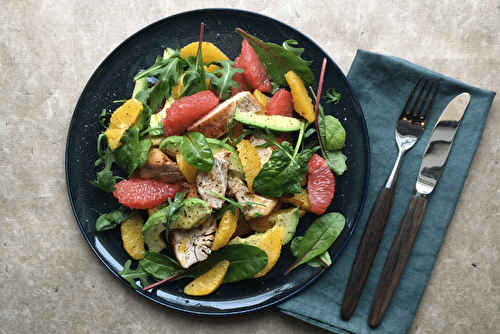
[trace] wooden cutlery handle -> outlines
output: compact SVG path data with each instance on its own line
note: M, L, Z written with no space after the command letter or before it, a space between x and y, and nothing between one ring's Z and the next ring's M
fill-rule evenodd
M384 233L385 227L390 213L394 198L395 190L383 187L380 191L377 197L369 217L361 239L347 285L341 309L341 315L342 319L347 320L351 317L356 307L374 260L381 240Z
M375 294L374 300L370 311L369 324L372 327L376 327L380 324L401 276L413 245L427 204L427 199L420 196L413 195L407 207L399 226L388 254Z

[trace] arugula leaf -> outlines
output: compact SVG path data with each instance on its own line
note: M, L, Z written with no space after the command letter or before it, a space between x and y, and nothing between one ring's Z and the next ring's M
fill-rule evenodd
M325 252L333 244L344 228L345 224L345 219L343 215L334 212L321 216L313 222L305 233L299 244L297 260L285 273L285 275L298 266L309 261L319 255Z
M119 272L120 276L130 283L133 288L137 290L137 286L136 282L138 278L143 286L149 285L148 284L147 280L149 275L140 265L134 270L133 271L130 267L132 262L129 258L129 260L127 260L122 271Z
M243 206L249 206L256 205L265 206L264 204L256 202L238 202L234 200L213 192L211 191L206 191L211 195L217 197L224 200L224 201L228 203L228 204L217 210L215 214L216 219L221 219L225 212L229 210L231 210L232 214L236 216L236 209L240 209L239 210L240 215L239 220L243 218L244 216L244 210Z
M141 91L136 94L136 98L144 104L147 104L150 98L150 107L154 112L163 101L163 99L169 99L172 88L177 85L180 77L184 72L184 67L188 65L188 61L183 58L180 55L181 48L178 46L175 52L167 58L164 58L160 56L157 57L155 64L144 71L140 72L134 77L134 82L145 77L150 77L157 76L158 80L157 84L150 88Z
M207 89L205 78L205 69L204 64L201 59L200 53L197 57L193 56L188 56L187 60L189 67L185 72L182 77L184 88L180 95L180 97L191 95L196 93ZM201 47L199 51L201 53Z
M301 58L301 56L305 49L304 48L300 48L294 47L299 44L298 43L296 40L290 39L292 40L287 40L284 42L283 43L283 47L289 51L293 53L298 57ZM303 59L301 60L308 66L312 65L312 61L307 61Z
M163 223L166 229L166 235L168 241L168 236L170 233L170 227L171 223L177 219L177 213L182 206L184 197L188 193L186 192L178 192L175 196L174 201L172 201L169 197L168 201L169 205L163 209L162 210L165 214L165 220Z
M293 71L300 76L306 86L311 85L314 80L314 76L308 65L293 52L283 47L273 43L268 43L261 40L256 37L251 35L239 28L235 29L239 35L248 40L251 45L254 49L262 62L266 68L270 80L275 82L284 87L289 87L284 76L288 71Z
M179 147L180 152L186 161L192 166L204 172L209 172L213 167L214 163L214 159L212 151L207 141L206 137L202 134L198 132L187 132L183 137L183 139Z
M207 72L206 75L207 78L211 79L211 87L216 89L216 94L220 100L224 100L228 98L231 92L231 87L238 88L238 85L233 79L235 73L243 73L243 69L239 68L233 68L234 62L227 60L217 60L219 61L214 61L206 65L208 66L212 64L217 64L222 68L217 69L212 72Z
M328 89L323 97L327 98L327 103L333 103L337 104L341 98L341 94L337 92L336 91L334 87L332 87L331 92L328 91Z
M308 172L307 164L308 160L314 155L316 148L310 148L299 151L300 146L304 135L305 126L303 123L299 132L299 137L295 149L287 142L278 143L270 131L266 129L267 135L263 136L256 132L256 135L274 144L280 150L273 150L269 159L263 166L253 181L252 188L257 192L265 196L273 198L277 198L287 193L300 193L302 189L301 184L302 178Z
M104 169L96 174L96 179L91 183L104 191L109 193L115 190L114 184L124 179L120 177L113 175L112 166L115 162L115 158L111 149L107 148L103 155L101 147L102 143L102 140L106 138L106 134L101 133L98 138L97 143L99 159L95 162L95 166L98 166L104 163Z
M96 231L101 232L106 231L114 228L121 224L124 221L134 215L137 211L122 205L117 209L110 212L106 214L102 214L96 221Z

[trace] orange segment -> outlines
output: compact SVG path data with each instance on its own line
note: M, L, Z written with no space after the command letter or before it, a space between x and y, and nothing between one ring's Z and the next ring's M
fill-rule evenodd
M283 240L284 234L284 230L282 226L277 225L265 232L266 235L255 245L264 250L268 257L268 262L266 267L252 277L256 278L261 277L268 273L274 266L277 262L280 256Z
M180 152L176 154L176 161L179 168L182 174L190 184L193 184L195 181L197 173L197 168L189 164L184 158Z
M257 89L255 89L253 93L254 97L263 105L263 109L262 109L257 113L264 113L268 102L268 97L259 90Z
M306 88L301 78L293 71L290 71L285 74L285 78L289 86L291 91L294 110L302 116L309 122L311 123L315 121L315 113L313 104L312 100L309 96Z
M187 285L184 289L184 293L188 295L195 296L204 296L209 294L217 290L222 283L227 272L230 262L224 259L211 269L194 280Z
M234 215L231 210L227 210L224 214L219 223L214 239L212 246L212 250L215 251L226 245L229 240L234 233L236 229L239 215L239 211L237 207Z
M142 103L138 99L133 98L125 102L122 106L121 106L114 111L110 119L110 123L109 127L106 131L105 134L107 138L108 144L111 149L115 149L121 145L120 141L123 136L128 128L132 126L137 120L143 107Z
M302 189L301 193L288 194L284 195L281 199L284 203L289 203L295 206L298 206L299 208L308 212L312 212L311 204L309 198L309 194L307 190L303 188Z
M202 42L202 62L207 63L217 60L229 60L229 58L218 48L212 43L208 42ZM197 56L198 50L199 42L192 42L181 49L180 55L184 58L188 58L190 56ZM218 67L216 65L214 69Z
M120 227L122 240L124 247L126 251L133 259L138 260L144 258L145 254L145 250L144 241L142 237L141 233L143 226L143 219L139 213L138 213L121 223Z
M257 150L247 139L242 139L236 146L238 151L241 162L245 173L245 177L249 190L252 191L252 184L254 179L260 171L261 167L260 158Z

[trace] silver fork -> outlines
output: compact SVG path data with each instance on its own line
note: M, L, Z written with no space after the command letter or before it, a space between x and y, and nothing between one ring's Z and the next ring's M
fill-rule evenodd
M420 83L422 78L420 76L402 110L396 123L395 137L398 148L398 155L395 164L385 185L379 192L369 217L361 239L347 285L341 309L341 317L345 320L350 318L355 309L372 266L392 207L395 193L395 186L403 157L408 150L417 142L424 130L429 115L435 100L439 85L438 83L431 98L431 94L435 81L432 82L424 95L429 79L426 79L415 98Z

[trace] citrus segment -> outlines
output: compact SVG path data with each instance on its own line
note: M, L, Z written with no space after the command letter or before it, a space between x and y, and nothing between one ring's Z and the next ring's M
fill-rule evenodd
M139 260L145 257L145 250L144 241L141 234L141 231L143 227L143 219L139 213L134 214L134 215L122 222L120 226L122 242L127 253L135 260Z
M302 189L301 193L288 194L284 195L281 199L284 203L289 203L295 206L298 206L299 208L308 212L312 212L311 204L309 198L309 194L307 190L303 188Z
M258 101L263 105L263 109L258 113L262 113L265 112L266 107L269 99L268 98L265 94L263 94L260 90L256 89L257 90L254 90L253 94Z
M283 240L284 234L284 230L282 226L277 225L265 232L266 235L255 245L264 250L268 257L268 262L266 267L252 277L256 278L261 277L268 273L274 266L277 262L280 256Z
M108 129L104 132L107 138L108 144L111 149L115 149L121 145L120 141L123 136L128 128L134 124L139 116L143 106L139 100L133 98L128 100L121 106L116 109L113 113L110 119L110 123Z
M219 99L212 91L208 90L206 91L202 91L189 96L186 96L174 101L170 107L166 111L166 117L162 120L164 131L166 136L179 135L192 124L197 120L205 115L213 109L218 104Z
M252 88L257 89L264 93L271 93L271 82L268 77L266 69L262 63L259 57L253 48L247 40L243 38L240 58L241 66L244 70L243 74L246 80Z
M293 71L290 71L285 74L285 78L291 90L292 100L295 111L305 118L307 121L311 123L315 121L315 113L313 104L312 100L309 96L306 88L301 78Z
M292 94L288 91L284 89L280 89L270 98L267 104L266 111L266 115L279 115L283 116L292 117L293 115L293 111Z
M204 296L209 294L217 290L222 283L229 267L230 262L224 259L211 269L194 280L187 285L184 289L184 293L188 295L195 296Z
M259 172L261 167L260 158L257 150L247 139L242 139L236 146L239 154L240 160L242 164L245 175L245 179L248 187L251 192L252 190L252 185L253 181Z
M176 154L176 161L179 168L182 174L191 185L195 182L197 173L197 168L189 164L184 158L180 152Z
M222 217L215 234L214 240L212 246L213 251L217 250L226 245L235 231L237 226L239 215L239 211L237 207L234 215L231 210L227 210Z
M116 189L113 193L114 197L117 198L120 203L132 209L149 209L159 205L168 200L168 198L173 198L182 186L178 184L169 184L153 180L135 179L129 179L127 180L123 180L115 184Z
M330 204L334 196L335 186L335 179L332 171L324 159L317 154L315 154L308 162L308 184L309 198L311 206L311 211L317 214L323 214Z

